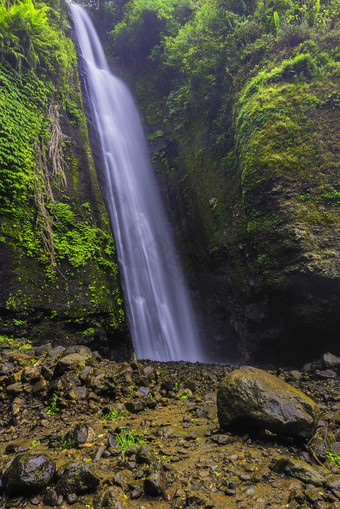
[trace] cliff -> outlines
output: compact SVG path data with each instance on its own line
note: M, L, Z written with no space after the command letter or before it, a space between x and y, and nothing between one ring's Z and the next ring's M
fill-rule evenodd
M120 356L126 348L125 320L113 239L108 219L98 183L89 142L78 77L76 53L71 40L67 8L63 3L52 5L53 9L41 5L35 7L31 1L1 8L0 19L5 36L5 46L1 48L0 130L0 260L0 335L28 336L37 344L53 341L62 344L87 343L110 354Z

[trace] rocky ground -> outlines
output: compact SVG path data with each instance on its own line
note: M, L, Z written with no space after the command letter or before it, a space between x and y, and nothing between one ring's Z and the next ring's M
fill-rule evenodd
M160 363L145 361L125 363L117 363L101 358L99 354L80 346L67 349L48 345L36 349L19 341L2 339L0 343L1 356L0 375L0 421L1 483L0 508L21 507L68 507L93 509L110 508L168 508L179 509L184 507L257 509L340 508L340 360L326 354L321 361L305 367L303 371L272 371L276 376L302 391L317 403L320 413L316 434L308 440L298 440L283 433L276 433L264 423L257 429L252 425L233 430L221 429L217 415L216 392L225 376L237 368L229 366L182 363Z

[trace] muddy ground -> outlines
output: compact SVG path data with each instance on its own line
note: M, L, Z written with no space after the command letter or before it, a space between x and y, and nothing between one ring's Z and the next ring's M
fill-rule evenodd
M339 479L340 467L337 461L340 457L340 404L339 377L336 372L316 365L307 371L275 370L271 372L299 389L316 401L320 408L321 416L317 435L309 442L298 442L289 437L281 437L264 430L249 430L239 435L220 430L216 410L216 391L219 383L234 366L181 363L163 363L133 360L128 363L115 363L81 347L65 350L48 345L44 348L35 349L28 344L23 348L22 343L3 340L1 344L0 395L0 467L5 472L9 462L21 454L46 455L56 463L56 474L46 485L27 493L8 493L5 474L3 478L0 508L20 507L103 508L182 508L186 507L256 509L340 508L340 483L330 486L328 480L321 484L301 480L294 474L275 473L271 467L272 460L282 455L304 461L323 474L326 479ZM61 495L58 480L69 463L75 463L89 470L98 481L96 486L84 486ZM156 487L147 487L145 481L153 475ZM67 435L75 426L82 423L76 431ZM73 355L70 363L62 360Z

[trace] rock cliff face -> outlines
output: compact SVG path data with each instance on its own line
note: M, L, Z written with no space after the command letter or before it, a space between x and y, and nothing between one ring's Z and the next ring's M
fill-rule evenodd
M213 360L299 365L318 356L326 349L339 354L340 305L339 148L339 101L338 60L339 34L336 14L326 30L325 17L314 27L316 11L308 22L278 2L252 2L253 10L243 17L229 3L216 2L204 15L187 12L177 36L171 31L143 61L136 65L121 48L122 33L129 37L133 54L133 30L139 1L134 0L134 17L126 15L127 30L121 24L114 32L116 53L125 66L123 71L134 89L144 114L152 152L160 182L197 301L197 308L207 349ZM226 34L225 24L217 21L227 15L231 27ZM284 24L274 27L274 10ZM139 18L139 30L146 29L147 21Z
M28 336L39 345L53 339L61 344L86 343L118 358L126 355L130 345L126 328L113 238L97 178L89 142L78 77L76 56L71 40L59 32L56 36L65 41L65 69L57 68L45 80L45 89L41 79L42 70L24 70L20 73L5 61L0 69L2 83L1 94L1 123L4 127L1 133L2 147L11 146L12 153L1 150L0 257L0 335ZM65 5L62 17L65 23L67 14Z

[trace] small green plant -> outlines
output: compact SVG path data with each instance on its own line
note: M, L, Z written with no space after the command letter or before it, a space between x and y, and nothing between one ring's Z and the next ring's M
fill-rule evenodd
M80 333L83 336L90 336L94 334L95 330L95 329L91 327L92 328L89 328L85 330Z
M20 361L20 365L25 366L34 365L37 361L37 359L33 358L34 359L22 360Z
M121 413L118 409L114 408L109 412L106 413L101 416L100 420L103 421L115 421L120 419L121 417Z
M57 405L58 397L59 396L55 395L52 400L49 407L48 406L47 414L50 415L55 415L58 411L59 413L60 409Z
M140 446L146 443L144 433L131 429L123 429L116 437L117 444L121 449L123 453L132 445Z
M340 453L336 454L334 454L329 451L328 450L326 457L340 466Z
M67 437L63 438L59 441L59 449L61 450L70 449L74 447L75 447L75 439L73 438L65 438Z
M40 444L40 440L33 440L31 446L30 445L29 450L31 450L38 446Z

